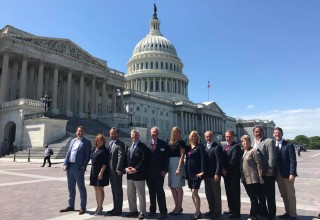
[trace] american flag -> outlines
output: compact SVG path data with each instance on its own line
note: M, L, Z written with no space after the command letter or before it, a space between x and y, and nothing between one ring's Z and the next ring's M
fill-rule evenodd
M210 81L208 81L208 85L207 88L210 89L211 87Z

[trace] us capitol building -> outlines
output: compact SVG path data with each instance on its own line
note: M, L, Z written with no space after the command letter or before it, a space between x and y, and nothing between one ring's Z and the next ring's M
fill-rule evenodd
M197 130L202 136L206 130L214 131L218 140L223 140L223 134L226 129L231 129L235 131L238 137L247 130L247 121L239 121L226 115L216 102L193 103L188 97L188 78L183 72L183 65L173 44L161 34L160 25L155 5L153 16L149 23L150 31L135 47L132 55L127 64L127 75L109 67L107 61L95 57L68 39L37 36L7 25L0 32L0 153L7 154L13 144L23 149L41 147L46 143L50 143L66 135L66 125L68 118L88 118L98 120L106 125L120 127L123 132L129 133L133 127L139 129L145 133L144 137L147 138L151 126L159 126L161 139L168 140L172 126L178 126L182 130L183 139L187 139L190 131ZM264 126L268 134L276 125L271 121L254 121L254 124L259 123ZM50 109L47 116L43 114L45 107ZM63 116L64 120L58 117Z

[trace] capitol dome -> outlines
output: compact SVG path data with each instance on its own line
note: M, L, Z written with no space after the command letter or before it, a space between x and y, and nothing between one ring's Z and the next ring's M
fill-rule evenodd
M155 5L153 17L149 22L150 30L146 37L143 38L135 47L132 55L127 64L127 72L126 76L127 81L126 85L126 89L130 89L173 100L177 101L184 100L188 100L188 78L182 73L183 64L178 56L174 45L160 33L160 22L157 16L157 9Z

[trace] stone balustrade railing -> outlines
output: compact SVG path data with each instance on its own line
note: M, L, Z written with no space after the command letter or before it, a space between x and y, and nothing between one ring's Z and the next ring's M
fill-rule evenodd
M11 108L12 107L24 105L38 107L44 107L44 103L41 102L41 101L29 99L24 98L20 98L22 99L19 99L7 102L1 103L0 108L1 109Z

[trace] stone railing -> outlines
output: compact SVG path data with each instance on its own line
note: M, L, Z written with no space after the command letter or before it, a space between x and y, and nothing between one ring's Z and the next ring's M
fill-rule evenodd
M30 99L22 98L20 99L19 99L7 102L1 103L0 108L1 109L11 108L17 106L24 105L38 107L44 107L44 103L43 103L40 101Z

